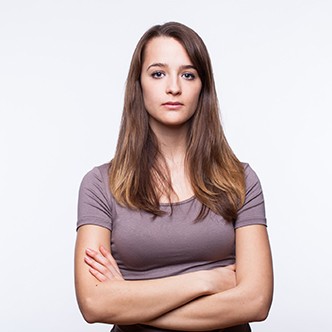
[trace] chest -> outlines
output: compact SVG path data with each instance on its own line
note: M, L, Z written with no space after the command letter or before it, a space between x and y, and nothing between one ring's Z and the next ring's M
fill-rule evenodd
M161 217L152 218L149 214L117 207L113 222L112 239L112 252L121 269L129 274L137 272L152 273L158 270L178 272L184 269L190 269L201 266L212 267L216 265L222 266L224 262L234 258L235 244L234 228L232 224L225 221L222 217L210 212L203 220L195 221L200 209L200 204L194 198L186 202L174 205L172 211L169 207L165 209L166 214Z

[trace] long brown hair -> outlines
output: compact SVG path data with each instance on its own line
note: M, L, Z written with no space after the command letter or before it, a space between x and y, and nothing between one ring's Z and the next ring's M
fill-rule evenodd
M116 152L110 167L110 190L119 204L135 209L141 209L156 215L162 215L159 202L162 192L170 199L170 194L174 192L171 184L169 171L163 157L160 152L157 139L149 125L149 118L144 106L140 77L146 45L152 39L158 37L172 37L182 44L197 71L202 83L202 87L196 111L190 120L190 124L187 138L186 167L195 196L203 205L198 220L211 210L230 222L236 220L238 208L243 204L245 193L245 184L243 167L232 151L224 135L219 115L219 108L210 58L204 43L196 32L184 25L176 22L169 22L162 25L153 26L142 36L137 45L133 55L127 79L123 112Z

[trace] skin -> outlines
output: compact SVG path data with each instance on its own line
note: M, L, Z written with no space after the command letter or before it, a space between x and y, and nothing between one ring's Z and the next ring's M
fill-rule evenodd
M185 50L179 42L172 38L161 37L150 40L147 44L141 73L141 83L145 107L150 117L149 122L152 130L159 136L166 132L173 129L181 129L184 133L187 129L187 122L192 116L196 110L202 84L197 72Z
M188 131L188 120L192 117L196 110L202 85L201 80L187 53L181 44L173 38L161 37L151 39L147 44L141 74L141 83L145 107L150 116L149 123L151 128L158 138L160 143L162 152L165 157L171 176L172 185L176 195L171 196L172 201L184 200L193 196L191 185L185 170L184 163L187 129ZM161 202L168 202L167 197L161 196Z
M199 271L172 277L140 281L128 281L124 280L110 251L111 232L104 228L92 225L84 225L78 229L75 253L75 283L78 302L84 318L89 322L99 322L115 324L130 324L143 323L162 328L189 331L206 331L266 319L272 300L273 280L271 255L266 227L261 225L246 226L236 230L236 269L232 266L206 271ZM141 76L141 82L145 105L150 117L150 124L160 143L162 152L170 170L172 182L176 195L170 198L174 201L183 200L193 195L192 189L187 177L184 162L188 121L195 111L201 88L201 81L184 48L173 38L158 37L151 40L146 47ZM167 197L161 197L162 202Z
M78 229L75 253L75 284L78 303L85 320L90 323L99 322L114 324L132 324L154 320L171 310L178 308L198 297L217 293L235 286L235 278L234 267L216 269L209 271L199 271L178 276L152 280L136 281L125 281L117 271L118 269L114 259L109 255L111 232L104 228L92 225L85 225Z

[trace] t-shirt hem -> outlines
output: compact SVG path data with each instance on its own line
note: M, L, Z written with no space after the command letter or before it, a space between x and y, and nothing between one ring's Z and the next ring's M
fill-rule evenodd
M111 231L112 231L112 227L109 222L110 221L105 221L101 219L99 220L95 218L93 220L89 219L85 220L84 219L78 220L77 224L76 231L80 228L79 227L86 225L94 225L103 227L108 229Z
M265 219L250 219L248 220L243 221L240 223L235 225L234 228L235 229L247 226L254 225L265 225L263 226L267 227L267 220Z

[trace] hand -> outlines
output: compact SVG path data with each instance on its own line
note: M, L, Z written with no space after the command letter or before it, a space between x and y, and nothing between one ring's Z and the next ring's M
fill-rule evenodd
M236 272L235 264L224 267L221 267L210 270L202 271L205 275L206 280L208 281L211 286L212 292L212 293L216 293L225 291L235 287L236 285Z
M104 282L108 280L124 280L116 262L111 253L102 246L100 246L99 251L91 249L86 249L86 255L84 258L85 263L89 266L89 271L95 278L101 282Z

